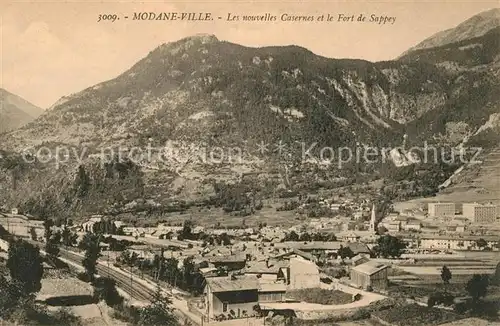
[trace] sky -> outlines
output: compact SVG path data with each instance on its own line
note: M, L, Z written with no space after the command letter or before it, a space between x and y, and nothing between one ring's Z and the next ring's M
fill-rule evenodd
M371 61L390 60L426 38L438 32L455 26L477 13L499 6L497 1L405 1L401 0L385 1L324 1L312 0L286 1L222 1L178 1L120 1L116 0L86 1L57 0L45 1L30 0L22 1L2 0L0 4L1 49L0 70L0 86L42 108L48 108L60 98L113 78L129 68L159 45L198 33L215 34L218 39L249 46L288 45L293 44L305 47L319 55L335 58L359 58ZM385 24L348 22L239 22L226 20L227 15L267 14L280 16L285 13L291 15L331 15L336 18L340 14L347 16L363 14L369 19L370 15L395 17L394 23ZM209 12L215 17L223 17L209 22L139 21L130 19L135 12L171 12ZM122 19L113 22L105 21L97 22L99 14L115 14Z

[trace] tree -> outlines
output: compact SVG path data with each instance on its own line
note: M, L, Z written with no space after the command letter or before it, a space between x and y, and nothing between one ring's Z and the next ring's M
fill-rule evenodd
M69 228L65 227L63 230L61 235L63 244L68 247L73 246L76 244L77 235L72 233Z
M44 231L45 241L48 242L52 234L52 232L51 228L54 224L52 220L50 219L46 219L43 224L44 227Z
M499 262L496 266L495 272L493 276L492 277L492 283L496 284L496 285L500 284L500 264Z
M476 302L481 298L486 296L487 291L489 284L489 279L487 275L484 275L474 274L471 279L467 282L466 286L466 290L475 302Z
M445 264L442 268L441 273L441 279L442 279L445 286L448 285L452 277L452 274L448 267Z
M231 240L228 234L226 233L222 233L219 238L220 238L221 242L222 245L227 246L231 244Z
M42 259L38 248L22 240L16 240L11 242L9 247L7 265L12 279L19 287L20 294L24 296L37 292L41 289L41 280L43 276L43 270Z
M341 246L337 253L342 259L349 258L351 258L355 256L354 252L348 247L345 247Z
M46 243L45 250L49 259L53 261L58 257L60 252L59 247L59 246L61 239L61 234L60 232L56 232L56 233L49 237Z
M289 232L291 233L286 234L285 239L285 241L299 241L299 235L294 231Z
M194 265L193 258L192 256L185 258L183 262L183 270L182 268L183 277L184 289L190 291L193 284L194 278L194 273L195 269Z
M377 244L373 250L380 256L387 258L391 257L395 258L396 257L400 257L406 247L407 246L405 242L398 238L390 235L384 235L377 239Z
M30 232L30 234L31 240L36 241L37 241L37 236L36 231L34 227L31 227Z
M161 287L157 284L156 290L153 296L151 304L141 309L140 314L139 322L138 324L142 326L148 326L173 325L171 326L179 325L179 323L173 312L173 310L170 306L172 302L171 300L163 296Z
M87 232L82 240L82 247L85 251L85 255L82 261L82 264L85 269L88 280L94 282L94 277L96 273L96 269L97 261L100 256L100 246L99 248L100 237L89 232Z
M180 274L180 272L178 268L179 263L177 259L175 258L167 258L165 262L164 267L161 272L162 272L162 277L164 277L167 281L169 283L175 286L177 285L177 280Z
M312 238L310 234L306 232L305 232L301 234L299 238L299 241L305 241L303 242L312 241Z
M192 229L194 225L192 221L190 220L185 220L183 224L183 229L179 232L179 236L183 237L181 238L184 239L191 239L192 237Z
M476 244L479 249L480 248L484 248L488 246L488 243L482 238L481 238L476 241Z
M90 179L85 170L84 166L80 165L78 168L78 172L77 177L74 182L74 185L75 191L78 197L83 197L87 194L90 187Z

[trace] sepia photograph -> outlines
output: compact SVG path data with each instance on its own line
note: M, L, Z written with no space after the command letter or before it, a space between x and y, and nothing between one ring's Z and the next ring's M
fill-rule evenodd
M265 326L500 326L500 2L491 0L172 0L6 0L0 4L0 326Z

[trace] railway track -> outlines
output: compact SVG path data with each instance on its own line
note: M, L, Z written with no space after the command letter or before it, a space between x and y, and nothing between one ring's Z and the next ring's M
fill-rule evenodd
M132 279L131 276L107 266L98 263L96 268L99 275L108 277L114 279L117 286L128 294L133 298L141 302L150 303L154 294L154 290L140 282L133 279L139 277L135 274ZM181 321L187 319L194 325L202 325L203 321L197 316L185 310L179 300L174 297L173 302L174 313ZM81 266L82 264L82 256L67 250L60 248L60 257L76 265ZM31 240L26 240L29 242L43 250L43 243L36 242Z
M108 267L98 264L96 267L99 275L103 276L107 276L115 280L118 287L122 289L132 297L138 300L143 301L150 302L154 293L150 289L134 280L120 272ZM80 265L81 263L82 257L73 253L67 251L61 250L61 257L66 259L76 264Z

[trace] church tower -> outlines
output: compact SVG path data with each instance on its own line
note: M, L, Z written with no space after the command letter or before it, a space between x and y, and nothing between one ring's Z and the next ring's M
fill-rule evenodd
M376 218L376 208L374 203L372 206L371 216L369 229L370 231L371 232L375 232Z

